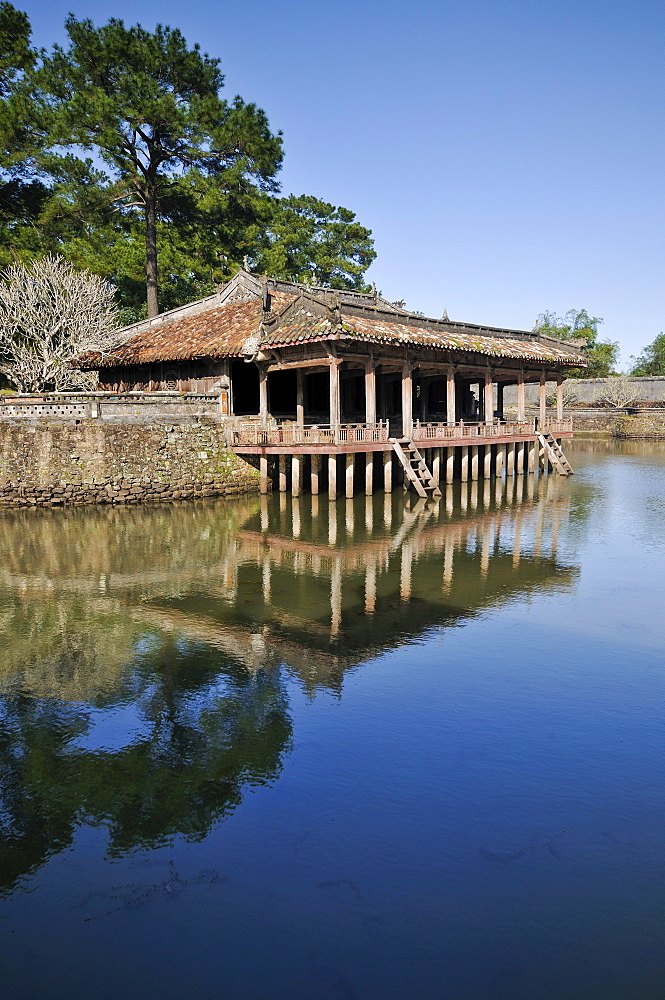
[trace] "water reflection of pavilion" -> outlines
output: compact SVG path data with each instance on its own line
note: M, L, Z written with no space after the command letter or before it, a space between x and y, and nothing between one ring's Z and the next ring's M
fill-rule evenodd
M378 654L419 638L427 629L450 626L519 594L571 586L577 572L557 560L558 532L570 513L565 480L527 477L492 483L462 484L436 502L405 507L402 495L361 498L316 509L317 498L294 499L287 496L153 508L7 512L0 522L0 895L72 841L81 819L107 827L110 854L164 844L177 834L198 839L241 802L246 786L274 780L293 737L283 665L308 689L341 690L345 673Z
M450 625L529 591L571 586L576 571L557 562L558 531L569 515L569 498L552 476L538 489L532 478L449 489L440 501L419 501L406 509L401 498L371 496L328 506L322 521L317 498L263 498L259 509L238 530L223 567L223 586L203 600L197 591L145 602L137 612L158 627L216 646L253 669L287 664L306 684L340 688L345 670L398 645L416 638L429 628Z
M37 691L75 699L82 691L111 690L146 630L209 645L250 670L286 663L305 683L339 688L345 669L437 626L445 626L529 590L571 585L575 572L557 562L558 533L569 514L569 493L556 477L520 478L450 486L440 501L405 503L401 493L320 504L317 497L294 498L284 495L185 508L70 512L15 512L0 521L0 631L5 639L0 661L0 683L16 670L30 673Z

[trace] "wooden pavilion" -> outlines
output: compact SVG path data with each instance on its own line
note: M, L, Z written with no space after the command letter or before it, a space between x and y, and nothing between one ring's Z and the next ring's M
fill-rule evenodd
M220 414L227 427L229 443L240 454L258 457L264 491L272 469L280 489L301 493L306 461L313 494L325 485L331 498L337 496L338 456L345 456L345 493L352 496L359 471L356 455L364 454L364 484L368 494L374 487L377 459L382 459L384 489L391 489L394 481L393 457L397 455L404 479L422 496L438 492L439 481L524 472L550 466L565 474L571 471L559 443L573 428L563 420L562 382L567 369L586 365L578 348L538 334L423 317L377 295L294 284L241 271L215 295L119 330L119 343L110 353L83 355L76 363L85 370L99 370L99 390L117 392L160 391L220 393ZM526 421L524 383L539 382L539 417ZM517 385L517 419L507 424L503 411L503 387ZM557 420L547 420L546 381L557 382Z

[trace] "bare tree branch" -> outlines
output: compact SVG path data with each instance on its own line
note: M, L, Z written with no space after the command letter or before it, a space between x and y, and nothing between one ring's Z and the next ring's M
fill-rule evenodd
M113 288L100 277L84 270L80 272L60 257L50 255L28 265L16 263L0 274L0 370L20 392L31 392L47 390L91 389L96 387L97 377L95 373L77 371L68 364L76 356L87 351L106 352L114 343L118 317Z

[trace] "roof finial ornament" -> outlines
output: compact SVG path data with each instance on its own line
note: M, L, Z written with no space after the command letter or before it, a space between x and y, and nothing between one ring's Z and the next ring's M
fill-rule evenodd
M444 308L443 312L442 317L441 317L443 321L449 322L449 318L447 310L447 308Z

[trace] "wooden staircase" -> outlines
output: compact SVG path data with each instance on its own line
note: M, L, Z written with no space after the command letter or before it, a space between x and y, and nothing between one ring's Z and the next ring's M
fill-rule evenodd
M537 433L537 437L540 445L540 455L543 466L547 458L560 475L568 476L574 474L574 472L563 451L559 443L550 432L546 431Z
M441 492L422 456L413 442L408 439L399 440L391 437L393 448L405 471L406 479L414 488L420 497L441 497Z

